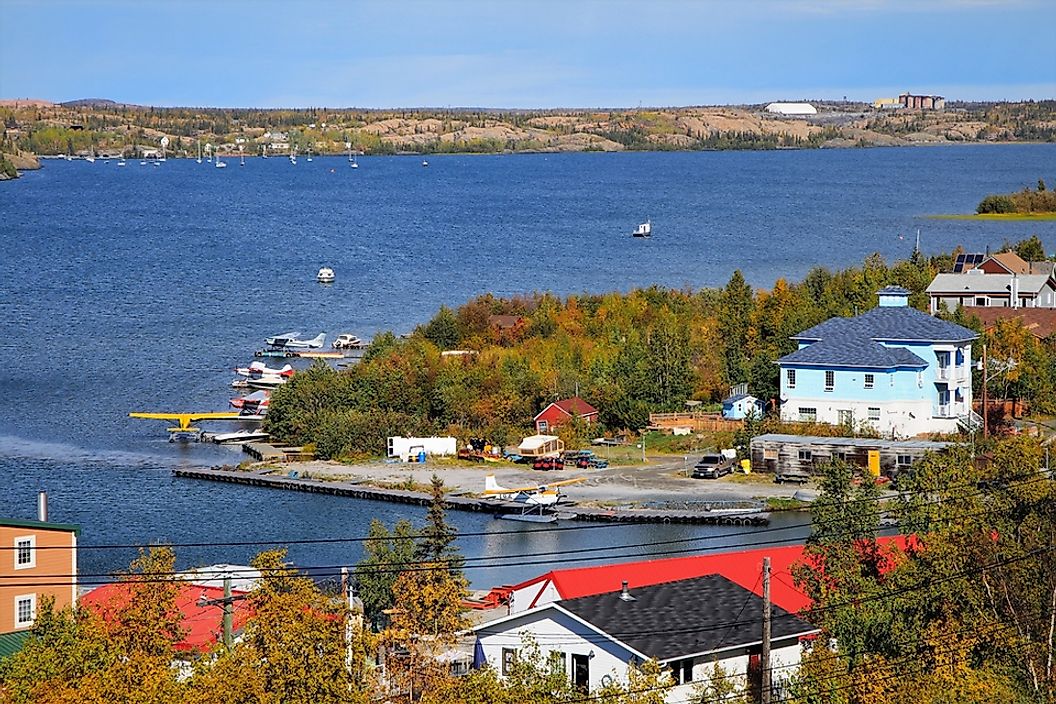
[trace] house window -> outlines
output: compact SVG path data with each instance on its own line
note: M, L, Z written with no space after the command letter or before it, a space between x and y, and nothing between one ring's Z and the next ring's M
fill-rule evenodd
M989 298L986 296L976 296L974 299L974 306L985 307L989 306Z
M838 418L838 423L841 425L849 426L853 424L853 412L850 410L837 410Z
M902 467L909 467L912 463L912 455L907 455L901 454L896 456L896 462L897 466Z
M35 620L36 604L36 594L28 595L16 597L15 602L15 628L32 626Z
M832 391L834 387L834 371L828 370L825 373L825 391Z
M812 450L806 449L800 449L798 452L798 460L806 462L811 462L813 458L812 454Z
M875 378L874 374L870 373L864 375L864 389L870 389L874 388Z
M796 369L787 369L786 372L787 387L791 389L796 387Z
M812 407L799 407L798 412L800 422L806 422L813 423L817 421L817 409Z
M547 420L539 420L538 423L538 428L539 432L543 433L547 432L549 428Z
M881 409L878 407L868 407L868 420L871 422L876 422L880 421L881 415Z
M35 567L35 536L17 537L14 542L15 552L15 569L26 569Z
M517 659L517 650L510 648L503 648L502 653L501 672L504 677L510 675Z
M550 651L549 658L550 671L555 674L566 675L567 671L566 666L566 654L561 651Z
M677 685L690 684L693 680L693 658L687 658L685 659L673 661L670 666L673 681Z

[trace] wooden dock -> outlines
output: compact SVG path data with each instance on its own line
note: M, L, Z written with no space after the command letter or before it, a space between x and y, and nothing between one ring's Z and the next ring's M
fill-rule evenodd
M426 493L397 489L389 489L348 481L323 481L301 477L296 469L290 470L285 476L256 472L221 469L190 469L178 468L173 470L175 477L224 482L259 487L317 493L422 506L429 506L432 497ZM764 512L750 512L740 513L653 509L607 509L561 505L562 513L571 513L569 520L620 523L671 523L734 526L764 526L769 524L769 514ZM522 505L450 494L445 500L449 509L499 514L519 510Z

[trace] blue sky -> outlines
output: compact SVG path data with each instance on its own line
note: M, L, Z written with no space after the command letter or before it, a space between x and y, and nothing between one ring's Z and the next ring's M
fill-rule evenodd
M871 99L907 90L962 99L1056 99L1056 0L658 0L648 1L504 0L391 0L387 2L243 0L0 0L0 98L37 98L60 101L92 96L148 105L276 107L386 107L409 106L558 107L719 104L792 99Z

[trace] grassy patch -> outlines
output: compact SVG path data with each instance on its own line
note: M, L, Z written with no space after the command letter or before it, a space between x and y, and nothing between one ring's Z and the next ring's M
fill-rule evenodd
M790 497L766 497L765 502L766 506L769 511L789 511L802 510L809 507L809 503Z
M1036 212L1034 213L998 213L976 214L944 214L930 215L924 216L930 219L963 220L969 220L973 221L984 220L1009 221L1051 221L1056 220L1056 212Z

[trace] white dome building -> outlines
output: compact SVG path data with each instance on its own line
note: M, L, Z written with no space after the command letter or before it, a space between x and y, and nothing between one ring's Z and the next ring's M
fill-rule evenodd
M808 103L795 103L775 102L766 106L766 112L784 115L795 115L800 116L817 114L816 108L812 105Z

